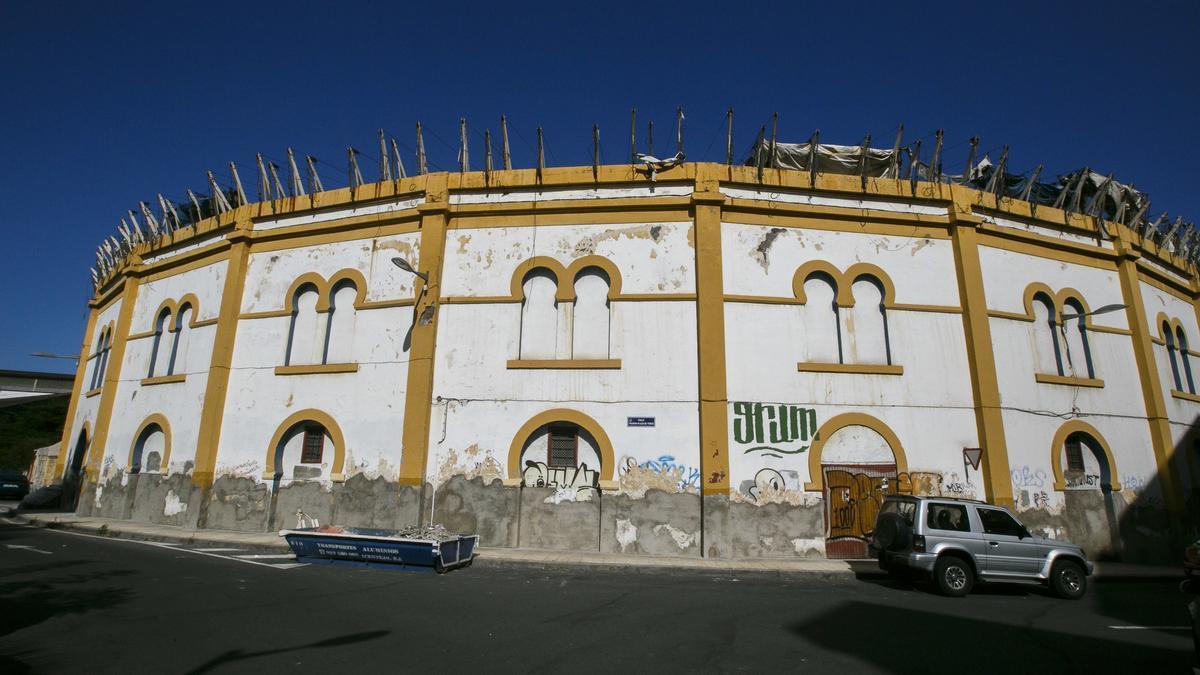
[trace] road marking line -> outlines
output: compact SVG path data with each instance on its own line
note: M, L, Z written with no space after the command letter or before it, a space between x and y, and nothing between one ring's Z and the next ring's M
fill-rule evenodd
M53 552L38 549L32 546L26 545L15 545L7 544L6 547L10 549L20 549L38 553L49 555Z
M232 548L213 547L209 548L195 548L190 550L207 553L230 552L236 552L244 550L239 548Z
M1151 626L1129 625L1112 625L1107 628L1121 630L1168 630L1189 631L1193 629L1189 626Z
M299 567L307 566L309 563L276 563L271 566L284 570Z
M294 560L294 554L249 554L247 555L232 556L239 559L290 559Z
M173 548L172 550L249 564L280 570L284 570L299 566L307 566L309 563L297 563L290 565L275 564L250 560L245 560L230 556L226 556L204 552L195 549L179 548ZM42 528L44 531L74 536L152 546L161 548L165 545L160 542L150 542L107 536L95 535L59 529ZM179 546L173 544L170 546Z

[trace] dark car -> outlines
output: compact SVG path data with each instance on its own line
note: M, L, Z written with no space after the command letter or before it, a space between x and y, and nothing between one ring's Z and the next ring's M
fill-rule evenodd
M17 471L5 470L0 470L0 499L21 500L30 492L30 482L24 475Z

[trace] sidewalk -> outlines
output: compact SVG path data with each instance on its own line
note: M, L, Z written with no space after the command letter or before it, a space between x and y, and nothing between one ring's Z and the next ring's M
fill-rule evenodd
M723 574L760 574L785 577L798 575L810 580L852 580L858 577L884 575L874 562L819 559L719 559L615 554L592 552L480 547L474 564L495 568L517 567L553 570L578 571L582 568L643 573L689 571ZM289 546L275 533L249 533L220 530L190 530L173 526L95 517L84 517L69 513L27 512L13 515L0 508L0 515L16 522L35 526L117 538L196 545L227 546L266 552L290 552ZM1183 579L1180 567L1097 561L1093 579L1112 581Z

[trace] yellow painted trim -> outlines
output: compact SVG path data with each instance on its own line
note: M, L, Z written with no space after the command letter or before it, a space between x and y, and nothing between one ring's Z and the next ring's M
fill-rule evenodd
M895 294L894 284L888 274L881 268L871 263L859 262L851 265L843 272L827 260L809 260L800 266L793 275L792 288L798 304L806 304L807 300L803 285L813 274L824 274L829 276L836 282L835 299L837 306L845 308L853 307L855 303L851 286L864 276L875 278L882 285L882 302L889 310L893 305Z
M873 364L814 363L802 362L797 364L797 371L802 372L883 375L901 376L904 372L902 365Z
M90 457L86 470L89 478L95 482L99 474L100 464L104 455L115 401L125 354L125 349L135 307L139 282L136 277L131 277L126 280L122 296L122 302L109 351L109 359L104 375L104 380L96 415L95 436L93 441L94 457Z
M232 359L238 324L238 320L247 272L247 264L250 248L248 240L240 237L231 248L218 311L218 317L202 406L196 448L193 481L202 488L208 488L213 481L222 426Z
M1102 379L1092 378L1088 378L1039 373L1035 375L1035 381L1039 383L1046 384L1093 388L1102 388L1106 385Z
M255 254L259 254L291 249L321 246L330 244L395 236L419 232L418 211L414 209L399 217L384 219L388 222L379 224L358 224L348 221L335 221L253 232L251 237Z
M738 223L816 229L848 231L919 238L947 239L946 227L948 223L947 216L908 213L885 210L778 202L729 197L722 211L729 213L728 221ZM850 221L855 227L838 226L835 221ZM784 223L792 221L790 225Z
M1137 265L1141 282L1149 285L1180 300L1187 302L1191 301L1191 290L1181 281L1169 276L1139 260Z
M699 168L694 192L700 195L693 204L694 220L693 232L696 266L696 293L700 438L701 495L728 495L730 490L729 423L722 248L723 199L720 203L705 196L719 191L720 172L710 164Z
M343 373L354 373L359 371L359 363L336 363L334 364L322 364L300 365L277 366L274 370L275 375L281 376L320 374Z
M868 428L879 434L887 443L893 454L897 472L905 474L908 470L908 464L905 452L897 435L883 422L867 414L854 412L840 414L829 419L818 429L809 452L808 463L810 480L805 483L804 490L822 492L824 487L821 461L824 444L838 431L849 426L860 426Z
M407 297L388 300L364 301L355 308L359 311L413 306L415 303L415 297Z
M987 315L992 318L998 318L1017 321L1030 322L1034 322L1034 318L1025 314L998 310L988 310Z
M1119 238L1116 243L1120 254L1118 271L1128 324L1132 333L1133 354L1139 377L1153 452L1155 457L1164 503L1168 511L1179 512L1183 507L1178 481L1172 469L1174 446L1151 338L1152 332L1146 324L1148 318L1144 306L1136 251L1132 250L1129 240L1130 234L1124 227L1117 230Z
M955 223L952 241L959 295L963 308L962 316L978 438L983 454L981 472L988 498L994 503L1006 506L1013 505L1011 476L996 365L979 253L981 243L969 202L963 202L963 194L952 189L956 199L952 212Z
M269 318L291 317L291 310L287 309L280 309L278 310L272 310L257 312L250 312L239 314L238 320L251 320Z
M621 369L621 359L565 359L561 360L551 359L514 359L507 361L507 369L563 369L567 370L584 369Z
M72 453L74 442L78 437L74 427L80 399L87 396L84 389L89 360L88 356L91 348L91 339L100 311L95 309L89 309L83 340L79 352L80 356L77 363L75 377L72 386L72 393L68 406L60 440L60 451L55 463L53 477L60 480L64 474L67 460L66 456ZM89 442L91 438L89 426Z
M1067 439L1072 433L1082 432L1093 438L1102 449L1107 459L1110 479L1109 486L1111 490L1117 492L1121 491L1121 486L1117 478L1119 474L1115 458L1106 440L1093 426L1081 420L1076 419L1064 423L1056 432L1051 445L1051 465L1054 476L1053 490L1062 491L1066 489L1065 479L1062 464L1062 453Z
M332 439L334 447L334 456L331 468L331 480L338 482L345 481L344 466L346 450L345 440L342 431L332 416L320 409L305 409L292 414L278 426L272 437L267 449L263 478L273 480L275 472L274 460L276 452L284 436L296 426L306 422L315 422L321 425Z
M104 390L102 385L88 391L84 395L85 397L90 398L98 395Z
M182 382L186 381L187 373L180 373L178 374L167 375L144 378L138 383L142 386L149 386Z
M230 243L226 240L208 249L203 249L149 265L131 272L130 277L136 276L141 278L143 283L158 281L181 274L203 268L220 263L228 259ZM203 257L193 257L192 253L200 254L202 251Z
M164 435L164 447L163 454L160 460L160 467L158 473L165 475L169 475L169 462L172 444L172 432L167 418L162 413L153 413L144 419L133 436L127 460L125 471L129 472L133 464L133 456L142 433L152 424L157 424Z
M621 293L619 296L611 298L611 302L644 302L667 301L695 301L697 297L695 293L651 293L639 294Z
M1003 250L1056 261L1112 271L1116 268L1112 252L1106 249L1090 249L1080 246L1084 252L1078 252L1074 249L1065 249L1043 245L1047 242L1033 243L996 235L994 230L988 231L978 232L978 246ZM1059 241L1046 237L1051 242Z
M596 210L595 212L573 211L548 212L540 208L531 212L497 214L491 211L465 211L464 205L452 207L453 219L453 230L465 230L499 228L544 227L603 225L612 225L686 223L690 222L687 208L678 204L665 204L656 202L635 210L615 211L609 212ZM657 200L662 198L648 198Z
M448 216L448 178L445 173L426 177L426 201L421 207L421 232L418 261L411 261L428 280L425 284L414 307L404 405L404 420L398 481L402 485L423 487L426 479L431 421L436 349L439 314L440 281L442 275Z
M1192 394L1190 393L1172 389L1170 393L1173 398L1175 398L1190 401L1196 403L1200 403L1200 395Z
M612 300L622 296L622 278L618 267L613 261L603 256L593 254L581 257L571 262L567 267L564 282L569 283L570 299L575 300L574 284L579 274L588 268L594 267L603 270L609 277L609 289L608 298Z
M962 314L962 308L957 306L919 304L912 304L894 303L885 307L889 311L904 311L934 313L945 313Z
M572 423L585 430L596 440L600 452L601 466L599 470L600 480L609 481L614 480L615 454L611 441L601 425L588 415L572 409L560 408L543 411L532 417L519 428L510 445L507 466L509 478L519 478L522 474L520 467L521 452L526 442L535 431L545 425L562 422Z
M568 277L566 269L557 259L547 256L535 256L521 262L514 270L510 281L511 301L524 301L523 284L528 274L538 269L543 269L549 272L555 279L556 291L556 300L561 301L572 299L562 297L564 280Z

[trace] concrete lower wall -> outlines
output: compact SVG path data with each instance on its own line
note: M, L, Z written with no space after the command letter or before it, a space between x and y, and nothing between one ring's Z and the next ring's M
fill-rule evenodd
M83 480L76 512L82 515L134 520L182 527L257 532L297 527L299 513L325 524L395 530L428 520L455 532L479 534L481 545L660 556L694 556L744 558L808 558L825 556L824 504L756 503L729 497L649 489L640 495L584 489L579 493L543 488L507 486L500 481L455 476L436 488L426 484L426 509L421 509L421 491L379 478L369 479L359 474L341 483L295 482L278 488L246 477L221 477L206 491L194 484L188 474L115 475L98 483ZM1025 509L1018 514L1033 533L1080 544L1092 559L1119 559L1134 562L1174 562L1189 526L1171 520L1160 504L1126 502L1122 494L1094 491L1067 491L1063 509Z

